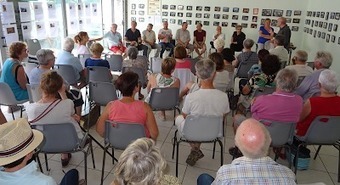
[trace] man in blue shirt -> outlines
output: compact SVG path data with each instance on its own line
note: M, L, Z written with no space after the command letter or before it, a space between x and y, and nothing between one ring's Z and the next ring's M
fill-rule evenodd
M127 46L134 46L138 48L138 50L143 50L143 56L147 56L148 47L142 44L141 34L139 30L136 28L137 24L137 22L136 21L132 21L131 24L131 28L129 28L126 32L124 39L126 43Z

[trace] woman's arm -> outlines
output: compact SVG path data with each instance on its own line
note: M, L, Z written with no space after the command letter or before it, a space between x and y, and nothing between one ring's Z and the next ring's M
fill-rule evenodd
M170 87L180 88L180 81L177 77L175 81Z
M298 121L302 121L310 114L311 110L311 106L309 98L305 103L303 107L302 111L300 115L300 120Z
M157 138L159 133L157 124L153 113L150 107L147 103L144 103L147 115L146 126L150 133L150 137L154 140L156 141Z
M99 135L103 137L104 137L105 131L105 123L107 119L108 121L109 117L109 111L112 104L112 102L111 102L109 103L108 103L103 112L98 119L96 125L96 130Z
M27 79L24 69L22 66L18 66L16 80L18 83L21 89L26 89Z
M154 88L156 83L155 75L151 74L148 79L149 79L147 86L147 93L150 93L152 87L153 88Z

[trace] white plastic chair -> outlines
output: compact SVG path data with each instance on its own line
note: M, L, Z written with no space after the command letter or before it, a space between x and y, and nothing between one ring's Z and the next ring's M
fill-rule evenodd
M109 63L111 72L112 71L118 71L118 72L122 71L123 57L120 55L111 54L107 54L106 53L105 58Z
M29 76L31 71L35 68L39 66L38 65L37 63L29 62L23 62L22 65L27 76Z
M77 73L73 66L72 65L60 64L55 64L54 68L61 77L70 85L75 85L79 82L78 81L76 74Z
M186 69L182 68L184 69L175 69L172 75L175 77L177 77L180 81L180 93L183 90L188 82L194 81L194 76L191 71L190 69Z
M29 98L29 102L32 103L36 102L40 100L42 96L41 90L39 88L39 84L26 84L26 86L28 93Z
M20 117L22 117L22 114L24 106L22 104L28 101L28 99L22 100L20 101L16 100L15 96L13 92L7 83L1 82L0 83L0 105L2 105L9 106L12 111L12 117L14 121L15 117L13 111L12 106L19 106L20 108Z
M111 82L111 76L110 71L107 67L97 66L90 66L88 67L87 68L87 74L88 82Z
M38 39L28 39L26 40L27 46L29 53L28 52L30 58L36 59L36 52L41 49L41 47L40 43Z
M85 61L92 56L90 55L92 54L78 54L78 57L83 68L85 68Z

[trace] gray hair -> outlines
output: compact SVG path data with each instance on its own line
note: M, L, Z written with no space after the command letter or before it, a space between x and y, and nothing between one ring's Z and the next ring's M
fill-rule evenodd
M65 51L71 52L74 48L74 40L71 38L65 38L63 48Z
M338 87L339 87L339 80L337 75L336 72L333 71L328 69L324 69L320 74L319 78L319 82L322 88L327 91L327 92L332 93L336 92Z
M212 80L213 76L216 71L216 65L212 60L208 59L202 59L198 61L195 66L196 70L196 75L202 80L208 80L208 79Z
M277 88L283 91L288 92L293 92L295 89L297 85L298 79L298 75L295 69L289 69L285 68L285 69L280 70L277 75L275 80Z
M249 49L251 49L253 47L254 43L255 42L251 39L245 39L243 42L243 44L244 48Z
M225 41L222 39L216 39L213 44L215 45L213 46L217 49L223 49L225 45Z
M117 164L114 170L114 180L115 184L126 184L130 185L143 184L150 184L154 185L159 184L160 179L163 175L163 171L166 167L166 161L162 156L159 149L156 147L155 143L152 139L146 138L140 138L135 141L128 146L120 156Z
M328 69L332 64L333 58L331 54L331 53L324 51L320 51L316 53L315 61L319 61L322 64L323 68L327 68Z
M48 65L49 61L54 59L55 57L52 50L46 49L41 49L37 51L36 56L38 61L40 65Z
M298 61L305 62L308 60L308 56L307 52L302 50L299 50L295 53L295 57L296 56Z
M128 51L128 55L129 59L136 59L138 54L138 49L136 47L130 46L132 47L129 47Z

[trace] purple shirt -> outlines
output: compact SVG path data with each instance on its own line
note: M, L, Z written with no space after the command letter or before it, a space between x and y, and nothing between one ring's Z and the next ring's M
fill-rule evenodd
M286 122L298 122L302 111L303 105L303 101L301 97L297 95L292 93L282 92L275 92L272 94L264 95L257 97L254 103L251 107L252 117L257 120L266 120Z

